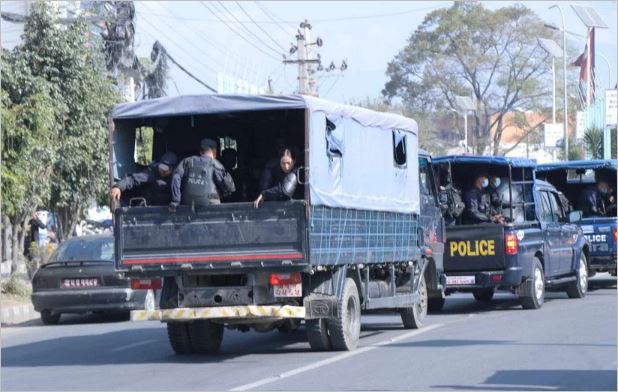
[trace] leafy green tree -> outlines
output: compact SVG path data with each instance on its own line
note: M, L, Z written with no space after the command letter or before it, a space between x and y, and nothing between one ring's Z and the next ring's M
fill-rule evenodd
M537 44L538 37L550 37L550 33L543 25L543 21L529 9L518 4L498 9L494 11L486 8L479 2L457 1L449 8L436 10L428 14L422 24L410 37L407 44L388 65L387 72L388 79L382 94L389 99L400 99L406 104L418 111L432 111L456 108L455 95L473 96L477 106L473 118L469 119L470 144L476 148L476 153L485 153L488 147L490 152L498 156L503 131L506 126L505 115L518 107L527 108L547 107L551 89L547 54Z
M590 153L592 159L599 159L603 158L603 143L604 139L603 130L595 127L586 130L584 134L584 142L586 150Z

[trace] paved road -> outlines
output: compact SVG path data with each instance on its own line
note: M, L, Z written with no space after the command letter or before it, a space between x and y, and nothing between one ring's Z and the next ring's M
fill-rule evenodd
M582 300L567 299L565 293L549 293L547 301L541 310L522 310L511 294L499 294L490 305L479 305L468 295L455 295L448 298L444 312L428 316L426 327L419 330L403 330L398 316L386 314L365 316L360 346L355 352L311 353L302 329L294 334L226 332L220 356L175 356L168 344L164 325L157 322L134 323L95 316L67 316L59 326L42 326L38 321L22 326L2 329L1 390L336 390L555 390L559 389L616 390L617 370L617 318L616 279L602 273L593 279L593 290Z

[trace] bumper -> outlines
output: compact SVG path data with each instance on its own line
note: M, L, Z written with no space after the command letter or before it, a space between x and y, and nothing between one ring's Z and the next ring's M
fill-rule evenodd
M305 318L305 308L301 306L291 306L289 305L275 306L243 305L241 306L201 307L191 308L180 308L148 311L144 310L136 310L131 312L131 321L138 321L157 320L164 321L186 321L200 319L268 319Z
M133 310L143 308L146 294L146 290L135 290L128 288L102 288L93 289L65 289L43 290L34 292L31 297L35 310L39 312L46 309L58 312L77 313L92 311Z
M615 269L617 265L617 257L614 253L614 255L600 256L595 255L591 255L590 258L589 268L592 269L601 269L599 270Z
M446 290L451 292L458 291L467 291L477 289L481 289L503 287L508 287L519 286L522 282L522 267L513 267L500 271L478 271L466 273L462 272L447 274L447 279ZM449 277L471 277L473 275L475 279L473 284L448 284ZM498 280L498 276L502 275L502 278Z

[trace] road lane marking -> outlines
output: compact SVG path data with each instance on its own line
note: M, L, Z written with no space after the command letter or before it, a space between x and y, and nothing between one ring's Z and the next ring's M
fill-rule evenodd
M393 343L402 340L425 333L444 326L444 324L436 324L434 325L430 325L421 329L402 334L392 338L352 351L347 352L301 367L282 373L277 376L273 376L262 379L252 383L239 386L232 389L229 391L244 391L268 384L293 376L328 365L332 363L340 361Z
M134 343L112 349L111 351L114 352L122 351L141 346L156 342L159 340L155 339L150 339L152 340L148 340Z

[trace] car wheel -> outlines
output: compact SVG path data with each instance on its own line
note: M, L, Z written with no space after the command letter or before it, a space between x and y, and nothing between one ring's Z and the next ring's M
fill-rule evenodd
M428 311L428 303L426 282L424 276L421 276L421 280L419 288L419 293L420 297L418 303L411 307L399 309L403 325L405 329L416 329L421 327Z
M533 259L533 271L532 276L519 286L518 292L523 309L538 309L544 304L545 286L544 273L540 261L536 258Z
M577 272L576 270L576 280L570 283L566 288L566 292L569 298L583 298L588 290L588 271L586 259L585 255L582 252L580 259Z
M217 353L221 345L224 333L224 325L215 323L208 320L197 320L188 324L188 329L190 337L192 352L199 354L212 354Z
M59 321L61 316L61 313L54 313L50 310L42 310L40 314L43 324L48 325L54 325L58 324Z
M433 298L428 298L428 311L431 312L441 312L444 306L445 302L445 298L437 297Z
M356 284L352 278L346 278L343 289L343 293L338 304L338 314L335 318L329 319L327 325L333 349L343 351L350 351L357 347L360 335L360 321L361 317L360 300Z
M328 351L332 349L332 345L328 334L327 319L309 319L305 321L305 326L307 334L308 341L312 350L315 351Z
M491 301L494 295L494 291L493 287L488 289L482 289L474 290L473 293L474 298L479 302L487 302Z

